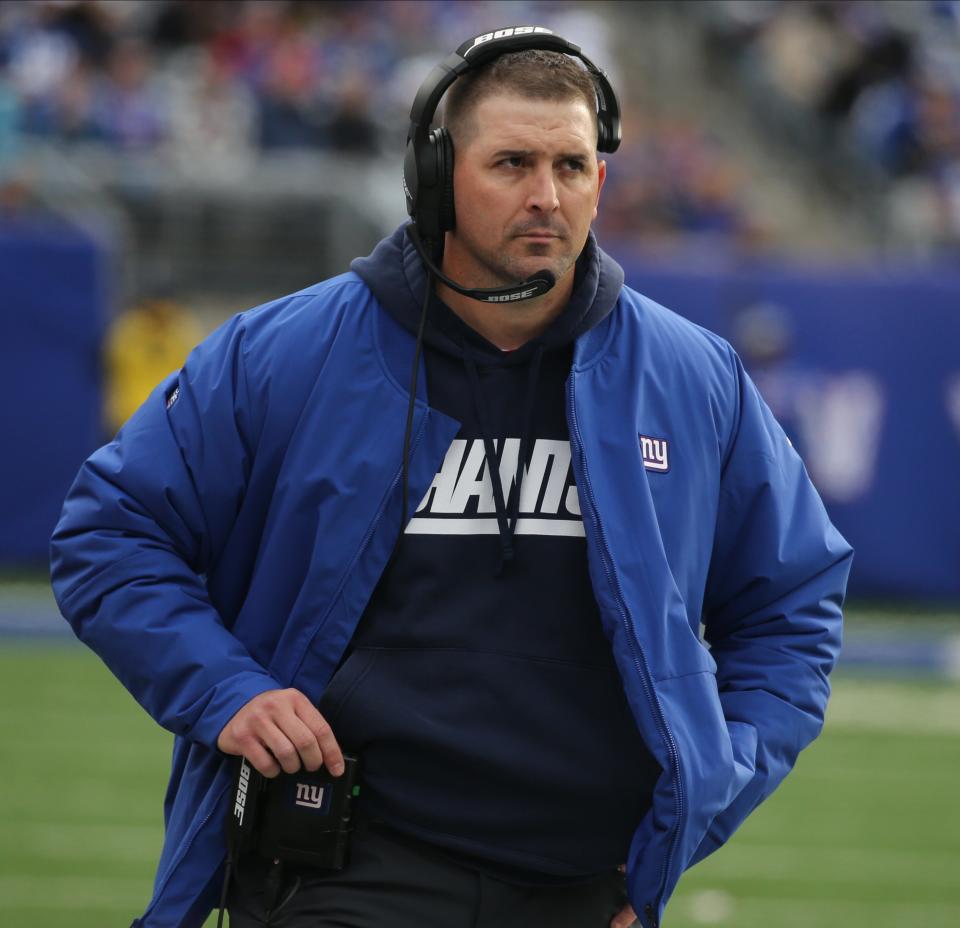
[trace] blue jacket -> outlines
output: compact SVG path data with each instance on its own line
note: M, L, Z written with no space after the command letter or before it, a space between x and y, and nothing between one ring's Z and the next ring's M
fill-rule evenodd
M238 709L262 691L292 685L318 701L391 554L400 519L400 464L414 340L385 310L353 271L235 317L194 350L182 371L162 383L116 438L85 462L70 492L52 542L52 574L59 605L80 639L93 648L150 714L177 736L165 806L166 835L152 899L138 926L200 926L215 902L222 874L228 767L215 745L220 731ZM567 416L592 580L603 623L640 732L663 769L650 812L638 825L627 862L630 899L647 928L654 926L684 869L719 847L789 771L798 753L820 730L840 640L841 606L852 551L831 525L800 461L727 344L624 286L613 312L577 340L567 391ZM460 425L429 407L421 372L410 459L410 499L422 499Z

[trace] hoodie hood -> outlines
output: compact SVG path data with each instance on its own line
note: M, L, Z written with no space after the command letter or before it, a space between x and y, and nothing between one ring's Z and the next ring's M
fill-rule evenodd
M513 352L503 352L472 329L434 295L425 336L426 343L437 350L460 356L465 343L486 362L515 363L525 360L535 342L547 350L567 344L596 325L614 309L624 281L624 273L619 264L599 247L591 230L576 264L574 287L570 302L542 335ZM371 255L353 260L350 268L360 277L391 316L413 334L417 333L427 272L406 232L406 222L376 245Z

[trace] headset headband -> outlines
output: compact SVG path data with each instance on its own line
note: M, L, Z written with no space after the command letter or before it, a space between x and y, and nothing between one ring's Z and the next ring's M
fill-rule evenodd
M419 89L411 109L408 140L427 135L442 96L454 81L468 71L504 54L527 49L538 49L563 53L581 60L597 84L598 122L598 151L613 152L619 147L621 135L619 102L605 73L583 54L580 48L543 26L516 26L482 34L468 40L431 70Z

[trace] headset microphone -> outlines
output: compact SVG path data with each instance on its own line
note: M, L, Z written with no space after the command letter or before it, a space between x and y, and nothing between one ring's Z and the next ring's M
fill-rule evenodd
M466 288L455 282L443 274L431 258L414 225L410 224L406 227L410 239L424 263L436 278L453 290L476 300L491 303L510 303L535 298L548 292L556 283L555 275L549 269L542 269L518 284L495 288Z

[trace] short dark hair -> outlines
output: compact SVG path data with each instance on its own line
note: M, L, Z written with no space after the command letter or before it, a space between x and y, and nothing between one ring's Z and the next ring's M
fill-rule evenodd
M450 133L455 143L464 144L469 135L465 127L472 112L481 101L491 96L503 93L514 94L530 99L558 101L581 99L586 102L597 129L597 87L591 74L574 59L562 53L538 49L527 49L500 56L457 79L451 86L446 95L442 122Z

